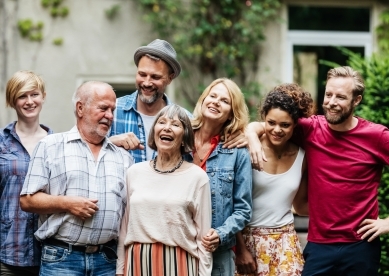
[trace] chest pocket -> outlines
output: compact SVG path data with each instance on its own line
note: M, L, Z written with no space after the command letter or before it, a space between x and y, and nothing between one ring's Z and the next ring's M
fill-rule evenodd
M234 177L234 171L232 170L223 170L219 172L218 177L220 187L219 185L219 187L222 195L229 198L232 196L233 187Z

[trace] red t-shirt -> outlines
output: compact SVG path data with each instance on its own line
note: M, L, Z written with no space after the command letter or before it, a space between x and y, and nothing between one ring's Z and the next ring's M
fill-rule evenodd
M358 125L350 131L340 132L330 129L324 116L313 116L309 118L300 119L295 133L300 139L300 144L305 148L308 167L308 189L309 219L308 241L319 243L352 242L361 240L361 236L356 233L359 228L359 224L366 218L374 219L378 218L378 206L377 193L384 165L389 163L389 131L386 127L358 118Z

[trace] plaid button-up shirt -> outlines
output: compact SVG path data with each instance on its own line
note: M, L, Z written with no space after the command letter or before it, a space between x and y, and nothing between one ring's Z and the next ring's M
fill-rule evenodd
M77 245L94 244L103 244L118 237L118 233L126 202L126 191L125 174L128 167L133 164L132 158L128 152L112 144L109 139L105 138L97 160L96 161L87 144L82 139L76 126L68 132L50 135L40 141L34 152L24 184L21 195L32 194L41 191L51 195L70 196L77 196L99 200L97 204L99 209L92 217L83 221L68 212L45 215L40 215L39 222L39 228L35 233L35 237L40 241L50 237L54 237L65 242Z
M0 222L0 262L15 266L36 266L40 265L40 248L39 243L34 237L34 233L37 229L38 221L38 215L22 211L19 202L20 194L25 178L30 160L30 155L23 146L15 130L16 121L8 125L3 129L0 130ZM49 134L54 133L48 127L41 125Z
M130 132L134 133L140 141L140 143L146 147L142 150L138 149L129 151L133 157L136 164L137 162L147 161L146 149L147 138L145 135L145 131L143 122L141 116L137 110L137 101L138 91L136 91L130 95L124 96L117 99L116 105L116 109L114 113L114 119L111 126L110 135L108 136L112 136ZM167 105L173 104L166 95L163 95L164 99ZM186 110L189 117L192 117L191 113ZM154 150L153 157L157 154Z

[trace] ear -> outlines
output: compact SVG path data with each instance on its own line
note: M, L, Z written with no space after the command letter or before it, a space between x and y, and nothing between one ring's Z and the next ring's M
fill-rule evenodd
M173 73L169 75L168 78L168 83L169 85L172 81L174 76L174 73Z
M358 105L359 105L359 104L361 101L363 97L361 96L363 95L358 95L354 100L354 107Z
M83 111L84 107L83 102L82 104L79 100L76 104L76 112L77 116L81 118L83 115Z

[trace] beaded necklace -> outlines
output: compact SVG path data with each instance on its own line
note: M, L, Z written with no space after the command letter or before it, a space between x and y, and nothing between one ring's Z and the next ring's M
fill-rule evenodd
M170 170L164 171L158 170L156 167L156 163L157 157L155 157L153 161L153 168L156 172L161 173L171 173L173 172L181 166L184 160L183 157L180 161L175 167Z

